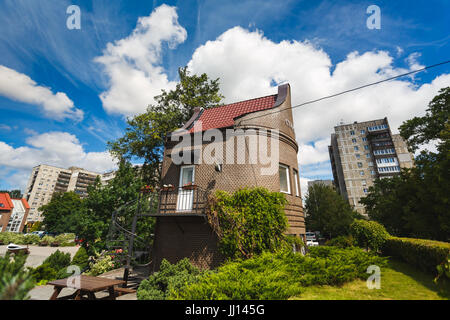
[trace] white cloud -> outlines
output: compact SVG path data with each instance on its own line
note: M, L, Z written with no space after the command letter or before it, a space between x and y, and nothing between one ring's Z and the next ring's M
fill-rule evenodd
M329 160L328 146L330 141L327 137L326 139L319 140L313 143L309 144L300 144L299 149L299 163L302 165L307 165L321 162Z
M136 27L128 37L108 44L102 55L94 60L103 65L105 71L109 78L109 89L100 95L104 107L107 112L131 115L145 111L146 107L154 102L153 97L161 93L160 89L173 89L177 83L169 81L161 66L162 58L163 44L168 43L169 48L173 49L180 43L184 42L187 36L186 30L179 25L176 8L165 5L161 5L152 12L150 16L139 18Z
M32 167L41 164L53 165L58 167L67 168L71 166L77 166L95 172L102 173L116 168L116 163L108 152L86 152L77 137L66 132L49 132L43 134L31 136L26 140L27 146L18 147L16 148L4 142L0 141L0 166L3 172L2 179L8 179L10 185L14 184L23 189L27 183Z
M300 178L300 182L301 196L304 201L308 193L308 182L314 180L304 177L301 176Z
M67 118L79 121L83 119L83 111L74 107L73 101L69 99L65 93L60 92L54 93L48 88L43 86L39 86L36 82L26 75L4 66L0 65L0 95L4 96L10 99L29 104L40 106L47 117L58 120L63 120Z
M334 67L328 54L308 41L282 41L277 43L268 39L259 31L251 32L240 27L235 27L225 32L213 41L209 41L196 49L188 66L195 74L206 73L212 78L220 78L221 88L227 103L275 93L277 88L270 86L274 83L289 82L292 90L292 104L295 105L400 74L421 67L418 62L419 54L415 53L407 57L408 69L394 67L391 53L384 51L377 51L361 53L351 51L344 60L337 63ZM429 101L436 95L440 88L450 85L450 74L444 74L437 77L431 82L419 86L415 84L413 78L404 78L381 84L317 103L294 109L294 123L298 142L300 146L299 159L301 164L305 165L327 161L328 155L327 145L335 126L343 119L345 123L349 123L387 117L394 133L398 133L398 127L402 122L415 116L424 115Z

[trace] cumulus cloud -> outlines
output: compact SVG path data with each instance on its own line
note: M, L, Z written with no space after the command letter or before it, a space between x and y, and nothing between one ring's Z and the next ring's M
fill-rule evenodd
M146 107L154 102L153 97L161 93L160 89L173 89L177 83L169 81L161 65L162 59L163 46L166 42L171 50L180 43L184 42L187 36L186 30L179 25L176 8L165 5L157 7L148 17L140 17L134 30L128 37L108 44L102 55L94 60L102 64L109 79L109 89L100 95L104 108L107 112L127 115L131 115L145 111Z
M187 67L195 73L206 73L212 78L220 78L222 92L229 102L276 93L275 83L287 82L291 84L293 106L298 104L390 77L422 67L418 61L420 55L416 52L406 59L409 68L398 68L393 65L394 60L390 53L385 51L357 52L350 52L344 60L333 65L328 54L309 41L288 41L274 42L266 38L261 31L251 32L240 27L235 27L226 31L215 40L208 42L196 49ZM321 102L294 109L294 122L298 142L300 146L299 159L302 165L323 164L328 158L327 145L335 126L342 120L346 123L376 119L387 117L394 133L398 133L398 126L405 120L424 114L429 101L435 96L440 88L450 85L450 74L444 74L437 77L430 83L416 85L413 78L404 78L381 84Z
M10 99L29 104L40 106L47 117L58 120L63 120L67 118L79 121L83 119L83 111L74 107L73 101L69 99L65 93L60 92L54 93L48 88L43 86L39 86L36 82L26 75L4 66L0 65L0 95L4 96Z
M77 166L95 172L102 173L116 168L116 163L108 152L86 152L76 136L65 132L49 132L47 133L30 136L26 141L27 145L16 148L4 142L0 141L0 167L2 167L2 179L9 179L8 183L11 185L20 181L19 187L24 188L28 180L32 167L42 164L46 164L64 168L72 166Z

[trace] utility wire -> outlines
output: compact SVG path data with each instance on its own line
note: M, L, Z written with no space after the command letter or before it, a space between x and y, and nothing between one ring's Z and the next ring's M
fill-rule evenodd
M238 125L239 126L241 122L251 120L262 117L281 112L285 110L292 109L318 102L323 100L328 99L358 90L392 80L406 76L439 66L450 63L450 60L444 61L436 64L430 65L420 69L414 70L409 72L375 82L343 91L338 93L327 96L317 99L309 101L293 106L290 108L286 108L274 111L273 112L241 120Z

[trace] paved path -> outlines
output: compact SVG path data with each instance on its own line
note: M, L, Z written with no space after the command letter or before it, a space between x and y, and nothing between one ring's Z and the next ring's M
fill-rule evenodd
M29 248L30 253L25 264L27 266L35 268L42 264L45 259L57 250L59 250L65 253L70 253L72 258L79 248L78 246L70 247L43 247L30 245ZM0 248L0 255L3 256L7 251L7 245L2 245Z

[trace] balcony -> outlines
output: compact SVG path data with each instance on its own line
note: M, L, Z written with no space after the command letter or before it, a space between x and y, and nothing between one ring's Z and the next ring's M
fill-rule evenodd
M204 216L209 192L195 185L188 185L190 186L178 187L169 186L161 188L159 192L159 207L155 216Z

